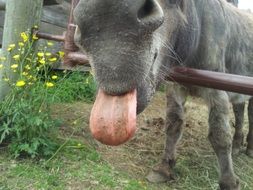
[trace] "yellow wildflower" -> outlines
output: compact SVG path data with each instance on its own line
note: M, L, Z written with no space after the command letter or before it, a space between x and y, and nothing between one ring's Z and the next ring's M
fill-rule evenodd
M56 57L53 57L49 59L50 62L54 62L58 60L57 59Z
M19 42L18 44L20 47L24 47L24 43L23 42Z
M28 36L25 32L22 32L20 35L23 40L23 42L27 42L29 37Z
M28 85L33 85L33 83L31 82L29 82Z
M34 40L38 40L39 39L37 35L36 37L36 34L33 34L32 39Z
M0 61L6 61L6 57L0 57Z
M59 76L53 75L51 78L54 80L56 80L58 77Z
M18 68L18 64L12 64L11 67L13 69L17 69Z
M60 57L63 58L65 54L63 51L60 51L58 52Z
M11 48L15 48L17 46L14 44L10 44L9 47Z
M48 47L49 46L53 46L55 44L51 42L47 42Z
M54 86L55 85L51 82L47 82L46 84L46 88L47 86L49 88Z
M40 63L44 65L46 62L44 58L42 59L40 59L39 62Z
M15 73L18 71L16 69L12 71Z
M10 44L8 47L7 51L9 51L9 52L13 50L16 46L15 44Z
M52 55L50 52L46 52L45 54L48 58L49 57Z
M26 83L24 82L26 81L20 80L16 82L16 86L18 87L22 87L25 86Z
M25 69L30 70L31 68L28 64L27 66L26 64Z
M17 54L13 56L13 59L17 61L18 60L20 59L20 55Z
M33 77L34 76L30 75L29 74L28 79L32 79Z
M34 29L38 29L39 27L36 25L33 26Z
M22 74L23 76L27 76L29 74L27 72L23 72Z
M44 53L43 52L39 52L37 53L38 57L43 57L44 55Z
M5 66L3 64L0 64L0 69L1 69Z

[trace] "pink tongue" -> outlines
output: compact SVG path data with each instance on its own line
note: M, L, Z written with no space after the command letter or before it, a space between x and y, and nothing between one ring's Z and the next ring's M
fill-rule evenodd
M130 92L126 94L119 96L112 96L107 94L100 89L99 90L96 99L91 112L90 121L90 127L93 137L99 141L104 144L115 146L122 144L131 138L134 134L136 130L136 116L137 98L137 94L136 90Z

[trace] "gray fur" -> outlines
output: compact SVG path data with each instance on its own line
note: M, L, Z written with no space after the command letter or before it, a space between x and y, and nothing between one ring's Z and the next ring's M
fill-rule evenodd
M229 2L235 5L236 6L238 6L238 0L226 0Z
M253 15L241 11L223 0L94 0L81 0L75 11L75 17L79 30L76 34L76 42L79 46L89 57L99 87L109 94L116 95L123 94L136 88L138 93L137 104L138 113L144 110L154 93L157 86L167 75L170 68L174 66L184 66L201 69L224 72L249 76L253 76ZM206 102L209 108L209 139L217 156L220 168L220 189L225 190L239 190L240 186L237 178L234 173L231 155L232 149L232 142L231 129L229 125L228 112L229 102L233 103L235 108L251 97L222 91L191 86L180 86L175 83L167 94L168 108L166 120L167 134L165 153L161 163L153 170L149 176L160 176L164 179L172 179L172 170L175 163L175 157L176 145L182 133L183 120L183 105L187 94L202 97ZM248 144L247 155L253 155L253 108L253 103L251 99L249 109L250 130L247 140ZM241 136L242 114L234 112L237 118L236 128L239 128L234 136ZM239 140L233 144L240 144ZM152 181L162 181L157 179Z

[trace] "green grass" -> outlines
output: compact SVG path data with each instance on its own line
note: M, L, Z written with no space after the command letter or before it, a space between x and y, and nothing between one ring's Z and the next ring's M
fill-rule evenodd
M178 161L176 172L177 172L177 180L173 182L169 183L155 185L144 182L141 175L139 179L131 176L126 172L118 170L102 159L97 151L91 147L83 144L79 147L77 145L78 141L70 141L64 148L60 154L55 157L52 161L45 165L45 160L36 161L28 160L13 160L9 158L7 154L2 151L0 153L0 169L1 173L0 182L0 190L27 190L34 189L38 190L43 189L50 190L85 189L96 189L100 190L111 189L134 190L151 189L163 189L172 190L176 189L181 190L217 190L217 182L216 180L218 176L217 168L215 164L215 158L211 156L204 159L202 156L190 155L186 157L181 157ZM235 163L237 165L236 170L241 179L242 190L252 190L252 167L250 170L246 162L253 164L251 159L244 157L236 160Z
M82 142L75 140L71 140L64 147L56 157L46 164L46 160L33 161L31 160L12 160L4 150L0 151L0 169L1 173L0 180L0 190L27 190L34 189L38 190L43 189L50 190L85 189L95 189L102 190L111 189L134 190L138 190L147 189L151 190L156 189L172 190L176 189L181 190L217 190L218 169L217 169L215 156L209 152L205 155L198 155L189 153L188 155L180 155L176 168L177 180L173 182L162 184L151 184L143 181L143 176L136 177L132 176L125 171L120 170L116 168L111 164L103 160L98 152L94 148L89 145L81 144ZM236 172L241 180L242 190L252 190L252 160L245 156L241 156L235 160Z
M178 155L177 164L175 169L176 175L176 180L171 182L159 184L151 184L146 181L145 177L153 165L160 161L162 150L162 145L164 138L164 133L158 128L154 127L136 134L135 136L137 143L133 142L123 146L115 148L108 148L94 143L88 131L88 115L92 105L79 102L72 104L59 104L55 109L54 116L59 117L64 119L63 131L58 136L57 141L62 145L62 149L51 159L43 160L33 160L27 159L19 160L15 160L10 157L6 149L0 147L0 190L84 190L88 189L101 190L145 190L217 190L218 184L218 169L216 157L207 139L207 113L203 105L198 103L190 103L186 105L188 112L185 131L178 147ZM253 190L253 159L249 158L244 153L234 159L235 172L239 176L242 190ZM155 117L154 113L159 112L156 110L153 112L144 112ZM160 97L153 105L153 106L162 100ZM72 123L77 120L76 124Z
M94 80L91 74L82 72L75 71L73 72L69 72L65 74L61 72L54 72L55 75L59 76L58 82L56 88L53 88L49 89L50 100L54 103L68 102L68 103L76 101L84 101L90 103L94 100L95 96L96 89L96 85Z
M48 189L53 190L76 189L117 189L117 188L129 190L134 189L144 189L143 185L135 179L131 179L126 173L117 171L109 164L102 160L100 156L96 151L96 150L80 142L71 140L53 160L45 165L46 161L44 160L35 161L29 160L12 160L4 151L0 151L0 169L1 173L0 180L0 190L9 190Z

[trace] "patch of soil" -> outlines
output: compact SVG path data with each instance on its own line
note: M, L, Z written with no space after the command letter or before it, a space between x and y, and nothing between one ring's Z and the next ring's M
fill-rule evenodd
M60 104L52 106L54 117L63 118L64 122L61 128L61 136L65 139L73 135L73 138L84 142L84 144L94 147L99 153L104 161L110 164L117 171L123 171L133 178L135 178L142 183L147 185L148 189L156 190L167 189L195 189L199 182L202 187L205 187L206 183L212 183L208 187L202 189L217 189L217 177L214 179L209 178L212 174L214 177L218 173L216 158L213 150L207 138L208 130L208 111L207 107L201 99L188 97L185 107L185 122L184 133L177 147L178 160L176 169L176 181L157 185L147 183L145 178L154 165L160 162L164 150L165 134L164 122L165 117L166 103L165 94L157 92L155 96L147 109L143 113L138 116L138 129L134 137L126 144L116 147L112 147L106 146L94 140L91 135L89 128L89 118L92 105L81 102L66 104ZM248 157L244 155L245 157L239 157L234 163L237 174L246 181L242 185L252 188L251 181L251 169L248 169L252 163L248 160ZM69 189L82 189L85 185L89 186L88 181L78 182L70 182ZM231 126L233 126L234 120L232 108L230 110ZM248 120L245 114L245 126L248 126ZM196 180L190 179L191 175L196 175ZM248 130L248 127L245 127L245 134ZM205 176L197 176L202 174Z
M102 156L102 158L119 170L125 171L131 175L140 178L141 175L144 179L149 170L161 159L164 147L165 137L164 120L165 116L166 100L164 93L157 93L150 105L143 113L138 116L138 129L134 137L127 143L121 146L115 147L110 147L99 143L92 138L88 127L90 111L93 105L79 102L72 104L61 104L53 106L54 116L57 117L64 118L64 124L62 127L62 131L64 135L71 133L71 132L75 126L76 130L75 136L82 139L86 143L92 144ZM191 100L186 103L186 121L184 135L178 146L178 153L187 155L190 149L197 154L200 154L195 147L202 147L209 150L211 149L206 137L208 128L207 121L207 115L208 111L205 105L199 99L191 98Z

